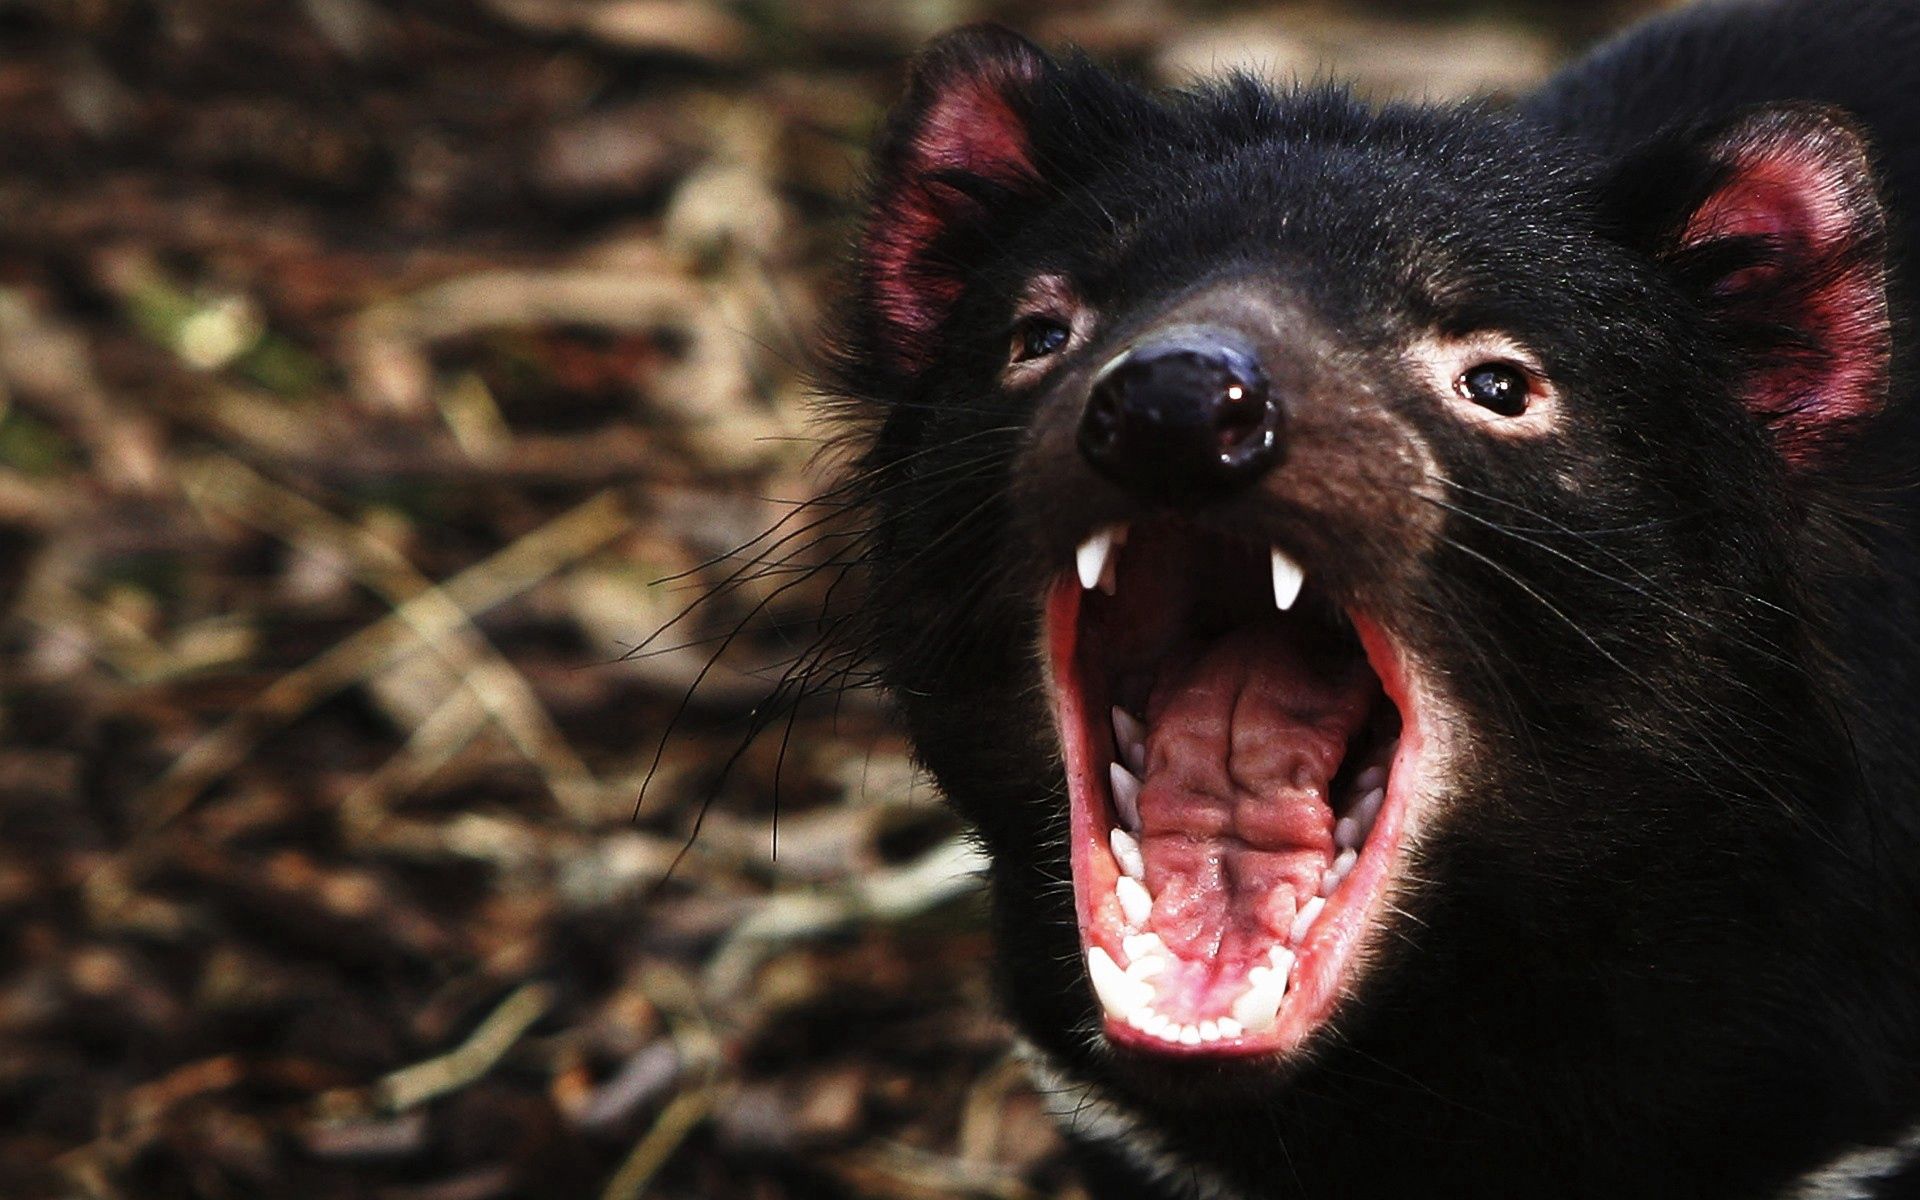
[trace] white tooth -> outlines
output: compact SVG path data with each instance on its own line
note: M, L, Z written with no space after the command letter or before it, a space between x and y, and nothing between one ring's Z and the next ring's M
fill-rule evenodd
M1232 1019L1239 1023L1247 1032L1260 1033L1269 1029L1276 1023L1278 1011L1285 997L1286 981L1284 976L1269 976L1239 997L1232 1006Z
M1349 874L1357 860L1357 851L1350 849L1345 849L1338 855L1333 864L1330 873L1334 878L1336 887Z
M1287 979L1294 964L1296 957L1293 951L1285 947L1279 946L1273 946L1269 952L1269 958L1275 975L1282 980Z
M1239 1021L1229 1017L1223 1017L1218 1020L1217 1025L1220 1035L1224 1039L1238 1038L1245 1032Z
M1365 769L1356 778L1351 789L1357 794L1364 794L1383 787L1387 778L1387 769L1376 765Z
M1131 979L1144 982L1162 973L1168 964L1166 958L1158 955L1148 955L1131 960L1124 973Z
M1163 960L1169 957L1169 952L1159 935L1150 932L1130 935L1123 940L1123 949L1131 963L1148 958L1157 958Z
M1112 719L1116 748L1130 770L1137 774L1144 773L1146 747L1145 742L1146 732L1142 723L1121 707L1115 706L1112 711Z
M1111 830L1109 835L1110 847L1116 863L1123 875L1138 880L1143 880L1145 871L1143 854L1137 840L1125 830L1117 826Z
M1363 837L1372 830L1383 804L1385 792L1382 788L1376 787L1367 792L1353 807L1349 815L1361 829Z
M1341 818L1336 822L1333 835L1335 843L1343 849L1357 849L1365 838L1359 822L1351 816Z
M1179 1035L1179 1040L1182 1045L1195 1046L1201 1044L1202 1038L1197 1026L1190 1024L1181 1028Z
M1151 913L1154 898L1137 879L1122 875L1116 881L1115 892L1124 916L1128 924L1136 927L1144 925Z
M1142 783L1119 763L1112 763L1109 770L1110 783L1116 811L1122 826L1129 831L1140 829L1138 802Z
M1114 544L1114 529L1110 527L1093 534L1080 545L1076 552L1076 571L1084 589L1091 590L1099 584L1106 569Z
M1250 984L1259 985L1272 976L1273 972L1271 966L1263 964L1255 966L1248 971L1246 978Z
M1097 996L1106 1014L1122 1021L1152 998L1152 989L1144 983L1127 977L1104 948L1096 946L1089 949L1086 956L1089 976Z
M1304 584L1304 570L1278 548L1272 548L1271 553L1271 565L1273 596L1277 608L1282 611L1289 611L1297 599Z
M1300 908L1291 925L1288 939L1290 943L1298 945L1309 930L1325 906L1325 900L1317 895Z
M1157 1012L1151 1012L1146 1028L1146 1032L1166 1040L1173 1040L1168 1037L1170 1031L1177 1031L1178 1027L1173 1025L1169 1017Z
M1198 1023L1198 1031L1202 1042L1211 1042L1219 1040L1221 1035L1217 1022L1212 1020L1204 1020Z
M1150 1023L1152 1015L1152 1010L1143 1006L1133 1009L1125 1018L1127 1024L1144 1032Z

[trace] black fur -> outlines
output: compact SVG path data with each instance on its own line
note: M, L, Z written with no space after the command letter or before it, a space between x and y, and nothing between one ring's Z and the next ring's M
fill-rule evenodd
M1920 886L1920 567L1909 468L1920 448L1908 320L1920 186L1920 7L1890 0L1712 4L1656 21L1572 67L1516 109L1364 107L1336 89L1281 91L1238 77L1172 95L1149 94L1078 59L1029 62L1006 83L1027 170L979 179L953 168L932 184L932 236L904 278L927 283L938 336L924 365L903 354L868 271L845 316L833 386L857 414L861 450L847 492L870 517L858 640L899 702L921 757L991 851L1004 999L1028 1038L1071 1076L1145 1121L1174 1157L1250 1196L1766 1197L1850 1147L1890 1141L1920 1123ZM1304 547L1315 580L1384 610L1399 638L1445 679L1469 746L1370 970L1303 1061L1263 1071L1141 1069L1104 1048L1080 961L1068 877L1061 756L1035 656L1039 596L1088 529L1135 514L1059 437L1078 387L1116 334L1223 280L1255 281L1301 332L1286 375L1324 428L1315 472L1201 514ZM1683 244L1683 223L1728 171L1716 148L1782 101L1781 120L1858 131L1872 152L1886 224L1865 177L1845 255L1741 308L1713 288L1769 246ZM1813 441L1786 443L1786 417L1748 395L1779 361L1823 363L1830 346L1794 323L1795 288L1883 268L1891 279L1894 357L1865 411L1837 415ZM1540 354L1564 404L1551 440L1522 445L1465 425L1410 386L1398 350L1423 330L1504 329ZM1040 387L1010 390L1000 380L1015 297L1040 272L1067 277L1102 317L1101 331ZM942 78L1021 48L999 33L963 32L933 51L879 151L868 261L885 239L925 111ZM1387 412L1431 454L1439 480L1409 480L1383 466L1373 411ZM1092 1147L1089 1172L1098 1196L1171 1197L1110 1148ZM1909 1169L1884 1194L1920 1194Z

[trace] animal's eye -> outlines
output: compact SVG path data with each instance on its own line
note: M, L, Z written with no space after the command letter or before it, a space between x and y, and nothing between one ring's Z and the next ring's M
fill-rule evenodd
M1021 319L1013 328L1010 351L1010 361L1014 363L1026 362L1058 352L1071 338L1071 329L1059 320L1048 317L1034 316Z
M1526 410L1532 389L1530 376L1523 368L1507 362L1488 362L1473 367L1459 376L1455 383L1455 389L1461 397L1502 416L1519 416Z

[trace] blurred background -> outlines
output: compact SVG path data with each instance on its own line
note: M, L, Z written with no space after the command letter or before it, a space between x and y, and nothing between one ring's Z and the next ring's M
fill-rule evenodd
M822 490L804 366L851 218L845 198L910 49L949 24L998 17L1051 45L1074 40L1146 79L1173 83L1223 66L1354 77L1370 96L1512 93L1648 3L1356 3L1251 7L1152 0L737 0L6 0L0 17L0 1197L736 1198L1080 1196L991 1005L972 858L872 695L852 690L748 742L833 577L785 561Z

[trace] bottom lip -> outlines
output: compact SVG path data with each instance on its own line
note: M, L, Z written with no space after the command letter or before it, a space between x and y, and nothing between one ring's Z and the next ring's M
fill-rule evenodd
M1253 632L1233 632L1160 653L1164 636L1129 645L1135 625L1169 629L1167 607L1199 612L1198 585L1182 597L1165 593L1166 564L1150 561L1186 533L1163 530L1134 537L1112 597L1084 591L1070 572L1053 585L1046 602L1047 658L1069 785L1074 888L1084 962L1112 1044L1153 1055L1223 1059L1285 1054L1320 1029L1353 982L1395 872L1425 743L1402 662L1392 642L1364 615L1349 613L1352 662L1337 687L1326 687L1280 644L1303 629L1307 616L1255 616ZM1322 721L1298 719L1298 709L1332 705ZM1286 710L1257 725L1260 702ZM1283 655L1262 678L1259 653ZM1102 655L1119 661L1124 679L1109 677ZM1145 614L1126 611L1136 582ZM1355 723L1355 705L1367 694L1369 715ZM1269 800L1258 777L1274 782Z

